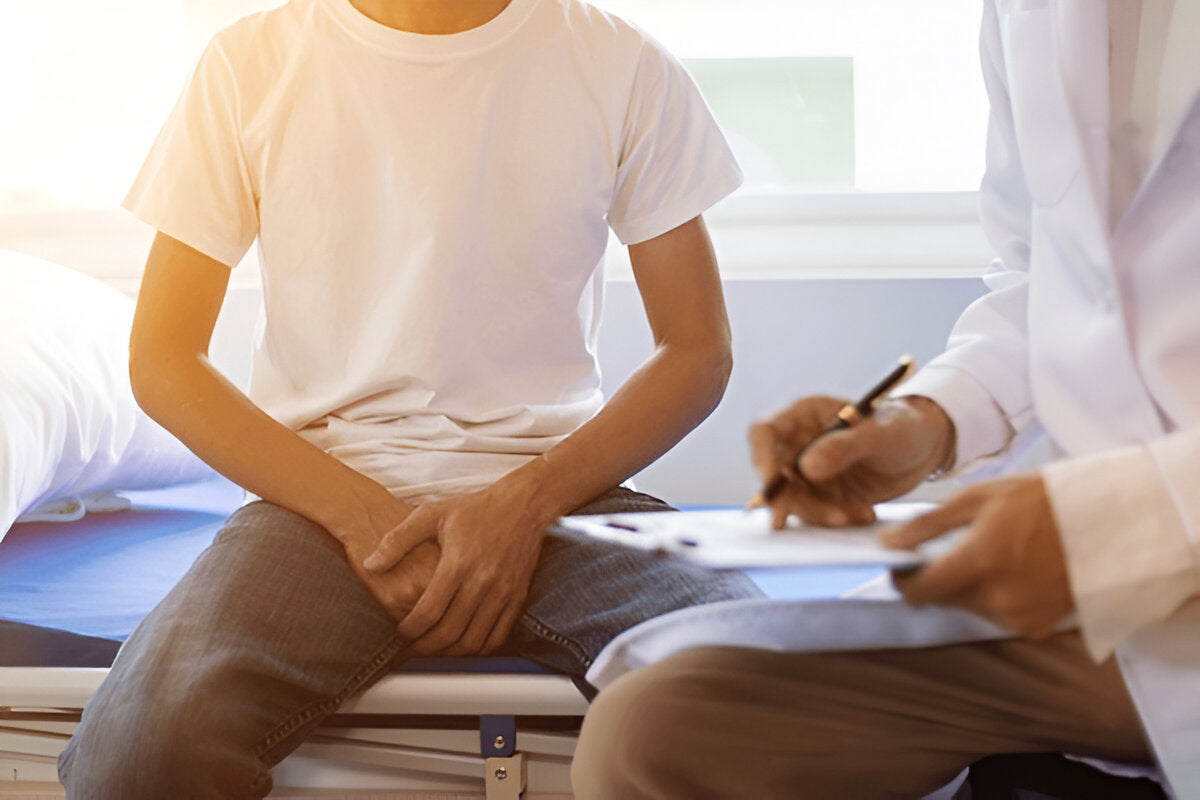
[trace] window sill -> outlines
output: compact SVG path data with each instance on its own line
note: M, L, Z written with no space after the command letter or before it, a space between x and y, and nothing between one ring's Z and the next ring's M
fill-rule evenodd
M798 193L738 192L704 214L725 278L849 278L979 276L994 256L978 221L978 194L974 192L883 193L832 191ZM606 266L609 279L632 278L626 249L610 246Z
M824 192L738 192L705 214L725 279L978 277L993 256L978 222L976 192L880 193L832 191ZM135 293L154 232L119 207L0 214L0 248L27 253L77 269L131 294ZM627 251L613 240L606 258L606 274L610 280L632 280ZM243 267L234 271L233 287L257 284L256 250L252 248Z

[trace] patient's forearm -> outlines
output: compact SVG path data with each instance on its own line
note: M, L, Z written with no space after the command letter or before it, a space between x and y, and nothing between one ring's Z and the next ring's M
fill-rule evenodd
M702 217L697 217L663 234L630 247L631 262L656 346L652 355L626 382L594 418L535 461L507 476L501 483L527 498L530 511L547 521L576 508L628 478L666 452L711 413L722 397L732 366L730 335L715 256Z
M631 263L656 346L651 356L618 390L599 414L540 458L505 479L528 497L530 509L544 519L569 512L631 476L662 455L709 415L722 397L732 366L730 334L715 256L702 217L697 217L663 234L630 247Z
M137 399L146 412L220 473L253 493L317 522L346 544L349 538L380 534L398 521L381 518L396 512L392 505L400 505L383 487L333 458L263 412L201 355L169 357L158 353L131 361L131 376Z
M731 362L726 341L702 345L662 345L623 385L596 416L541 457L503 479L500 484L527 494L535 511L546 521L567 513L627 479L665 453L708 416L720 401L727 383Z

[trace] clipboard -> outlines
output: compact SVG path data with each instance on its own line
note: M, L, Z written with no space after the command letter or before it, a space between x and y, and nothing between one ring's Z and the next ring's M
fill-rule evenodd
M910 550L885 548L878 540L878 531L886 525L905 521L932 509L935 504L898 502L876 505L877 522L866 526L827 528L806 524L793 517L782 531L771 528L772 514L770 508L702 510L581 515L559 518L558 526L626 546L678 557L712 569L729 568L868 566L899 568L920 566L952 549L966 531L955 530Z

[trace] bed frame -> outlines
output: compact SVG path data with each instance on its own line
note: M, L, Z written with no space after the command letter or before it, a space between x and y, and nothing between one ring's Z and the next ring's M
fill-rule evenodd
M0 797L9 798L20 784L23 797L62 797L56 774L56 759L77 724L84 704L102 681L122 639L186 569L241 501L240 489L223 481L129 494L134 510L67 521L16 524L0 544ZM349 702L274 771L279 797L460 798L570 798L569 765L586 701L570 679L516 658L424 659L407 664Z
M0 799L63 797L56 775L56 760L79 720L84 704L103 679L121 640L175 583L242 499L234 485L220 481L165 490L128 494L134 510L86 517L74 522L17 524L0 543ZM463 798L560 800L571 797L569 767L587 702L570 679L516 658L422 659L407 663L346 704L273 770L276 797L459 800ZM863 569L808 571L802 581L777 570L752 575L770 596L836 596L865 578ZM138 580L113 580L112 573L138 576Z
M569 769L578 727L588 704L569 679L560 675L475 671L432 673L396 672L344 706L274 770L276 788L271 797L350 797L434 799L483 798L490 800L559 800L571 797ZM77 723L84 704L106 675L105 668L3 667L0 672L0 785L11 780L31 797L62 797L56 774L56 760ZM0 797L10 798L14 789L0 789Z

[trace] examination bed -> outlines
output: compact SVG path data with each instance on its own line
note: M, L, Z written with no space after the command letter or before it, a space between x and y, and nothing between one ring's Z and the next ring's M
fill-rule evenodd
M167 591L214 536L227 514L241 502L240 489L220 479L166 489L122 493L133 502L131 510L92 514L75 521L17 523L0 542L0 797L58 797L55 762L88 697L103 677L122 639ZM409 663L349 703L274 770L277 797L466 798L570 798L569 764L586 701L568 677L546 672L528 661L508 659L427 659ZM803 580L778 570L755 574L769 595L793 597L836 596L876 571L858 567L806 571Z

